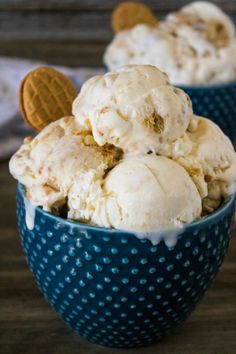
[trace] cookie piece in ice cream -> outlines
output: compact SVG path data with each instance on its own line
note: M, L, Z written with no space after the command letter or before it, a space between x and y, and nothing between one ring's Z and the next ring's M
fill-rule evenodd
M112 144L122 149L126 152L146 153L150 151L158 153L164 145L173 141L185 133L192 116L192 105L188 95L184 93L181 89L176 88L171 85L166 75L155 67L150 65L125 66L117 71L107 73L103 76L96 76L88 80L83 86L79 94L73 103L73 113L80 125L87 129L92 131L95 140L99 145L103 145L107 143Z
M50 124L46 127L33 139L26 139L24 144L21 147L12 157L9 165L12 175L21 183L25 185L28 197L33 204L41 206L47 211L52 211L57 213L58 208L67 203L67 198L69 193L76 181L87 173L93 173L100 178L111 168L118 162L122 155L121 150L107 144L102 147L98 146L89 132L82 129L75 121L74 117L64 117ZM89 179L79 186L80 190L83 190L86 195L89 194ZM73 193L69 194L73 199Z
M185 168L194 181L203 200L203 209L207 212L211 212L221 204L222 200L231 195L236 183L236 155L232 144L230 140L215 123L208 119L201 117L196 116L191 120L194 122L192 130L191 125L185 135L176 141L176 142L169 146L170 151L165 154L176 161Z

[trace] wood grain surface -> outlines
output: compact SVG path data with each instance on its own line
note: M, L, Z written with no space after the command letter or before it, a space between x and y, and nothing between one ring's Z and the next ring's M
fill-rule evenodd
M102 66L102 57L106 46L112 38L113 35L110 24L110 18L113 8L122 1L108 0L9 0L0 0L0 55L19 56L41 60L45 60L51 63L64 65L77 66L81 65L90 66ZM188 0L152 0L148 1L142 1L151 7L156 14L158 18L163 18L167 12L173 11L189 2ZM236 0L216 0L211 2L213 2L219 5L236 21Z
M156 345L144 348L123 350L108 349L90 344L73 333L56 315L42 296L37 288L32 275L28 269L20 244L15 219L15 181L9 176L7 163L0 163L0 206L1 210L0 219L0 354L127 354L232 354L236 354L236 232L233 236L228 254L219 274L204 299L187 321L174 335Z

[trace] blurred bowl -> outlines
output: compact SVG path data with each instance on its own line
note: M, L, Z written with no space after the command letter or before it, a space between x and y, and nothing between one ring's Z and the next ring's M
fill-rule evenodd
M231 83L216 85L190 87L188 86L177 86L184 90L190 97L192 101L194 113L201 116L206 117L210 119L216 123L231 140L236 149L236 82L231 82Z
M177 237L176 246L168 247L162 240L156 247L147 239L139 239L134 234L117 230L95 227L66 220L48 213L36 207L33 229L29 230L26 223L26 206L29 202L25 196L24 187L19 184L17 191L17 210L18 224L22 242L29 266L34 274L38 285L45 297L64 321L82 336L94 343L105 346L121 348L138 347L156 342L171 332L189 316L209 286L218 271L228 247L235 206L235 196L231 197L212 215L188 225Z

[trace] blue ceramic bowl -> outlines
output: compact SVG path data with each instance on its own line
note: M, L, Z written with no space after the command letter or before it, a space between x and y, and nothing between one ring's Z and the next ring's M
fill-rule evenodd
M28 230L25 220L25 195L23 186L18 184L17 199L17 209L18 223L23 247L30 267L43 294L59 315L78 333L92 342L105 346L125 348L144 346L159 340L172 331L188 317L204 294L218 271L228 247L235 205L235 197L231 197L220 209L210 216L188 225L178 237L176 245L168 248L163 241L154 247L148 239L141 240L131 233L85 225L62 219L46 212L36 207L34 229Z
M204 86L191 87L185 86L178 86L182 89L189 95L192 101L194 113L201 116L206 117L210 119L220 126L224 133L230 138L236 148L236 82L230 82L232 83L218 85Z

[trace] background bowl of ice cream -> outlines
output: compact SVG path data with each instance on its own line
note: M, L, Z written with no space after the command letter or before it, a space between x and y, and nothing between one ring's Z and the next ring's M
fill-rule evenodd
M209 118L215 122L231 140L236 147L236 126L235 122L236 112L236 82L232 82L227 84L203 86L192 87L184 86L178 86L181 88L189 95L192 101L193 107L195 114Z
M171 332L185 320L202 297L217 273L228 247L235 206L235 196L231 197L215 212L209 216L187 225L176 238L176 243L171 245L162 241L155 246L147 239L140 239L134 233L91 226L63 219L46 212L40 208L32 209L25 195L24 187L18 183L17 196L17 215L22 244L30 267L43 294L55 310L71 328L90 341L105 346L125 348L144 346L159 340Z
M114 38L107 48L104 55L104 62L109 71L121 66L131 64L150 64L157 67L168 75L171 83L185 90L189 95L192 101L195 114L209 118L219 125L227 136L236 144L236 131L235 124L236 108L235 104L236 94L236 67L235 63L236 47L235 25L229 17L218 7L212 3L199 1L190 4L169 15L162 21L155 24L147 23L142 19L132 27L123 29L115 34ZM119 9L114 11L114 17L117 13Z

